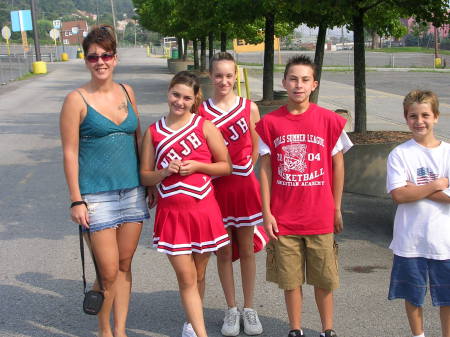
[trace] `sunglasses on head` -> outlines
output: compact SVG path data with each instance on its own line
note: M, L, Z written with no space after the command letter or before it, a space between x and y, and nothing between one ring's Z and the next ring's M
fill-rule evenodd
M91 63L97 63L100 57L104 62L111 61L113 58L115 54L113 53L104 53L100 55L92 54L90 54L86 56L87 61Z

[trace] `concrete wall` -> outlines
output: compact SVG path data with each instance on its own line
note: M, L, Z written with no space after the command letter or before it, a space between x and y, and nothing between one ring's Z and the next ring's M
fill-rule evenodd
M388 155L393 148L400 143L389 143L387 144L356 144L344 155L345 161L345 179L344 192L357 193L372 196L390 198L386 191L386 163Z

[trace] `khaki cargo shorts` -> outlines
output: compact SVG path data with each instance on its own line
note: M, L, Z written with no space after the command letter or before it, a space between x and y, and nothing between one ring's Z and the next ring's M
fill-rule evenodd
M266 277L267 281L277 283L280 288L286 290L290 290L295 289L305 283L305 269L307 283L316 287L328 290L333 290L339 287L338 260L338 246L334 239L334 233L329 234L309 235L291 235L279 236L277 240L272 240L267 244Z

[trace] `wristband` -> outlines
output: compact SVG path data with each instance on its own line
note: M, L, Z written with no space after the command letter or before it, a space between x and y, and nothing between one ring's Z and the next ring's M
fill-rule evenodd
M79 201L76 201L71 203L70 208L74 208L72 207L80 205L85 205L87 208L87 203L83 200Z

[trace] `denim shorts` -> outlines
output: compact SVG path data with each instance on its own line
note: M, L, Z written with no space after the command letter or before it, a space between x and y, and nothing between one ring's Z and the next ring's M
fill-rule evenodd
M149 213L146 202L145 195L145 188L141 186L129 189L116 190L82 195L83 200L87 203L89 218L90 233L109 228L116 228L124 223L133 222L143 222L143 220L149 218ZM82 231L88 231L84 227Z
M394 255L393 265L391 275L391 279L388 298L390 300L398 298L404 299L414 305L419 307L423 305L427 289L427 284L429 279L431 299L434 306L450 306L450 259L446 260L436 260L419 257L413 258L402 257Z

